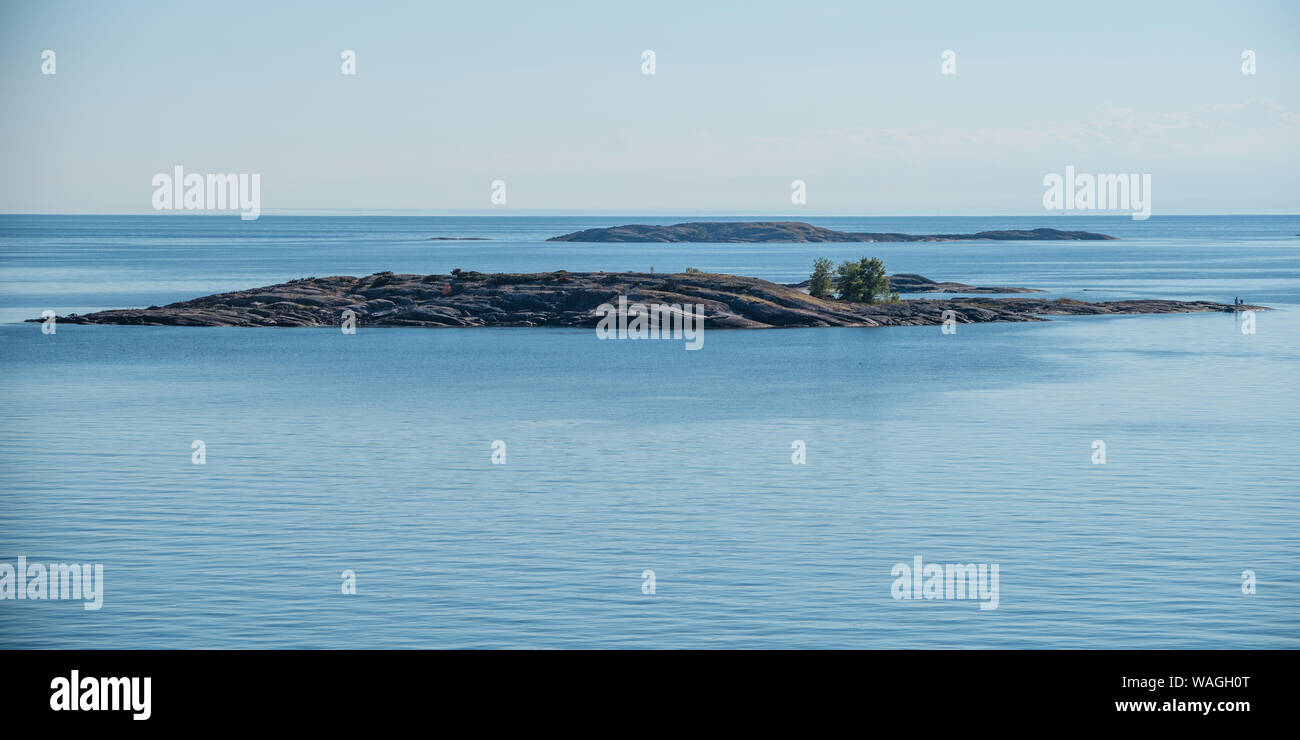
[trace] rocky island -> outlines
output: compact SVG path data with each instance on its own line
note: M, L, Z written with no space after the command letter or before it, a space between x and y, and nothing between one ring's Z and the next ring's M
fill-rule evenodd
M836 231L802 222L692 222L667 226L649 225L626 225L617 227L588 229L554 237L547 241L569 242L685 242L734 243L790 242L797 243L832 242L944 242L978 240L1040 241L1045 240L1113 240L1117 237L1085 231L1064 231L1047 228L1028 230L1002 230L963 234L916 235L897 233L860 233Z
M693 271L675 274L589 272L506 273L488 274L456 270L449 274L418 275L384 272L362 277L339 276L301 279L271 286L221 294L149 308L113 310L57 317L64 323L169 326L306 327L339 326L345 311L351 311L360 327L595 327L601 314L596 309L624 297L631 304L700 304L709 328L854 327L940 325L950 310L958 323L1042 321L1052 315L1137 314L1266 310L1259 306L1223 304L1205 301L1133 300L1091 303L1065 299L955 297L941 300L920 299L868 304L816 298L797 288L750 277ZM952 285L972 288L958 283L936 283L918 275L904 275L895 289Z

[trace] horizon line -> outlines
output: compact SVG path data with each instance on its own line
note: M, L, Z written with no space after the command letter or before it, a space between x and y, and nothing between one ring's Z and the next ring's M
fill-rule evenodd
M651 210L592 209L588 210L558 209L489 208L479 209L387 209L365 208L286 208L282 209L263 209L260 216L297 217L320 215L390 217L456 217L605 216L675 216L686 215L732 217L758 216L795 218L840 217L875 218L1082 218L1131 217L1128 211L1103 212L1055 211L1034 213L977 211L864 213L847 211L819 211L797 214L785 211ZM150 211L89 212L20 212L0 211L0 216L55 216L88 217L137 216L230 218L239 216L239 211ZM1171 209L1161 213L1152 213L1149 218L1172 216L1300 216L1300 211L1264 210L1253 211L1221 210Z

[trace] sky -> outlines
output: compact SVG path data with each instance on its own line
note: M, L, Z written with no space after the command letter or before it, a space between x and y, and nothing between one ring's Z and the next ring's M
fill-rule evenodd
M187 173L259 173L263 213L315 210L517 213L522 211L901 214L1042 214L1043 177L1072 165L1078 172L1151 174L1153 212L1300 213L1300 2L701 2L239 2L47 2L0 0L0 213L152 213L153 176L181 164ZM791 204L793 180L806 182L807 204ZM356 75L341 73L343 50L356 53ZM491 203L495 180L506 183L506 204ZM55 74L42 74L43 51L55 51ZM942 74L942 54L954 51L956 74ZM645 50L655 53L655 75L642 73ZM1254 52L1255 74L1242 74L1245 50Z

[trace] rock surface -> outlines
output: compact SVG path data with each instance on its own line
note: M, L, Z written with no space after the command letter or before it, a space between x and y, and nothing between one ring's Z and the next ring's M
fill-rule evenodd
M303 279L266 287L216 295L145 309L125 309L59 317L59 321L72 324L279 327L340 326L345 309L354 312L358 326L413 327L547 326L592 328L602 318L598 306L626 297L628 303L702 304L708 328L939 325L945 310L952 310L958 323L1005 321L1042 321L1044 315L1070 315L1265 310L1257 306L1238 306L1202 301L1141 300L1088 303L1065 299L998 299L963 297L941 300L906 300L892 304L858 304L813 298L799 289L750 277L707 273L658 274L638 273L584 273L488 274L458 271L450 275L401 275L385 272L360 278L343 276Z
M891 290L901 293L952 293L975 294L1011 294L1044 292L1038 289L1010 287L979 287L953 282L935 282L919 274L901 273L889 276ZM807 289L811 283L810 279L797 283L787 284L792 287ZM838 283L838 276L832 276L832 284Z
M1114 240L1113 236L1083 231L1064 231L1049 229L987 231L970 234L915 235L896 233L857 233L837 231L801 222L692 222L668 226L648 225L626 225L617 227L588 229L554 237L547 241L592 242L699 242L722 243L789 242L939 242L977 240Z

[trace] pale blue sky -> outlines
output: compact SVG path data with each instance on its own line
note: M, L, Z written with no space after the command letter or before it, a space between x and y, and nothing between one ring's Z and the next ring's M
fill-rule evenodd
M489 209L490 182L507 181L509 209L791 213L790 180L808 182L808 213L1041 213L1042 177L1072 164L1081 172L1152 173L1154 211L1300 212L1300 7L1298 2L1048 2L518 3L22 2L0 4L1 212L150 213L151 177L181 163L188 171L261 173L263 209L406 209L472 211ZM940 53L949 48L957 53L957 75L940 75ZM357 52L358 75L340 74L340 52ZM657 52L657 75L641 74L641 50ZM57 52L57 75L41 75L42 50ZM1241 52L1256 52L1257 74L1241 74Z

